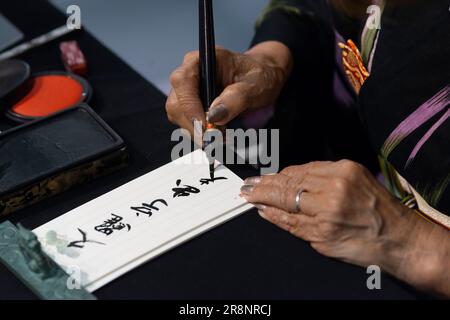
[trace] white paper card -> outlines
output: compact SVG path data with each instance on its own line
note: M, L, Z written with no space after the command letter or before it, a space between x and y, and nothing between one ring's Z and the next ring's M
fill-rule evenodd
M208 172L208 162L204 151L198 150L192 153L138 178L65 214L34 230L46 252L71 275L79 275L81 285L92 292L134 268L188 240L248 210L253 207L238 196L243 181L223 165L218 165L215 174L215 181L211 181Z

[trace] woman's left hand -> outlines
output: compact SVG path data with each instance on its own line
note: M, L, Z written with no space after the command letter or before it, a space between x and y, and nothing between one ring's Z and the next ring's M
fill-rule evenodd
M299 237L311 243L312 247L321 254L358 265L383 264L379 260L386 247L391 245L389 235L397 232L399 236L405 233L405 228L400 228L398 221L409 209L398 202L372 175L368 170L359 164L346 160L337 162L316 162L300 166L288 167L278 174L269 176L248 178L241 190L241 196L258 207L260 214L263 218Z

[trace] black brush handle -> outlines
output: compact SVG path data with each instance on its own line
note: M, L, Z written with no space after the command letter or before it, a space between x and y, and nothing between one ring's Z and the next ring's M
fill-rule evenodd
M212 103L217 96L216 85L216 62L215 41L214 28L213 7L212 0L199 0L199 41L200 63L200 97L206 113L208 111Z

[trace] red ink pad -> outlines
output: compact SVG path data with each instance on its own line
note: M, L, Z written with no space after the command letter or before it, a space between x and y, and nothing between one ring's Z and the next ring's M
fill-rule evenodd
M66 72L47 72L37 74L28 80L18 91L15 95L14 101L6 112L6 116L11 119L16 121L23 122L49 116L89 100L92 90L87 81L80 77L74 74Z

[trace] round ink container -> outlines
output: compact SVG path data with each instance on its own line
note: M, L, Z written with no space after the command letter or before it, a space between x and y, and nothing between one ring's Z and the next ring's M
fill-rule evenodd
M5 113L8 118L21 123L49 116L53 114L75 106L83 102L88 102L92 94L92 88L86 80L74 74L66 72L55 71L51 72L45 72L34 74L10 96L8 107Z
M17 60L6 60L4 61L0 61L0 101L1 101L25 83L29 79L30 75L30 68L28 64L23 61Z

